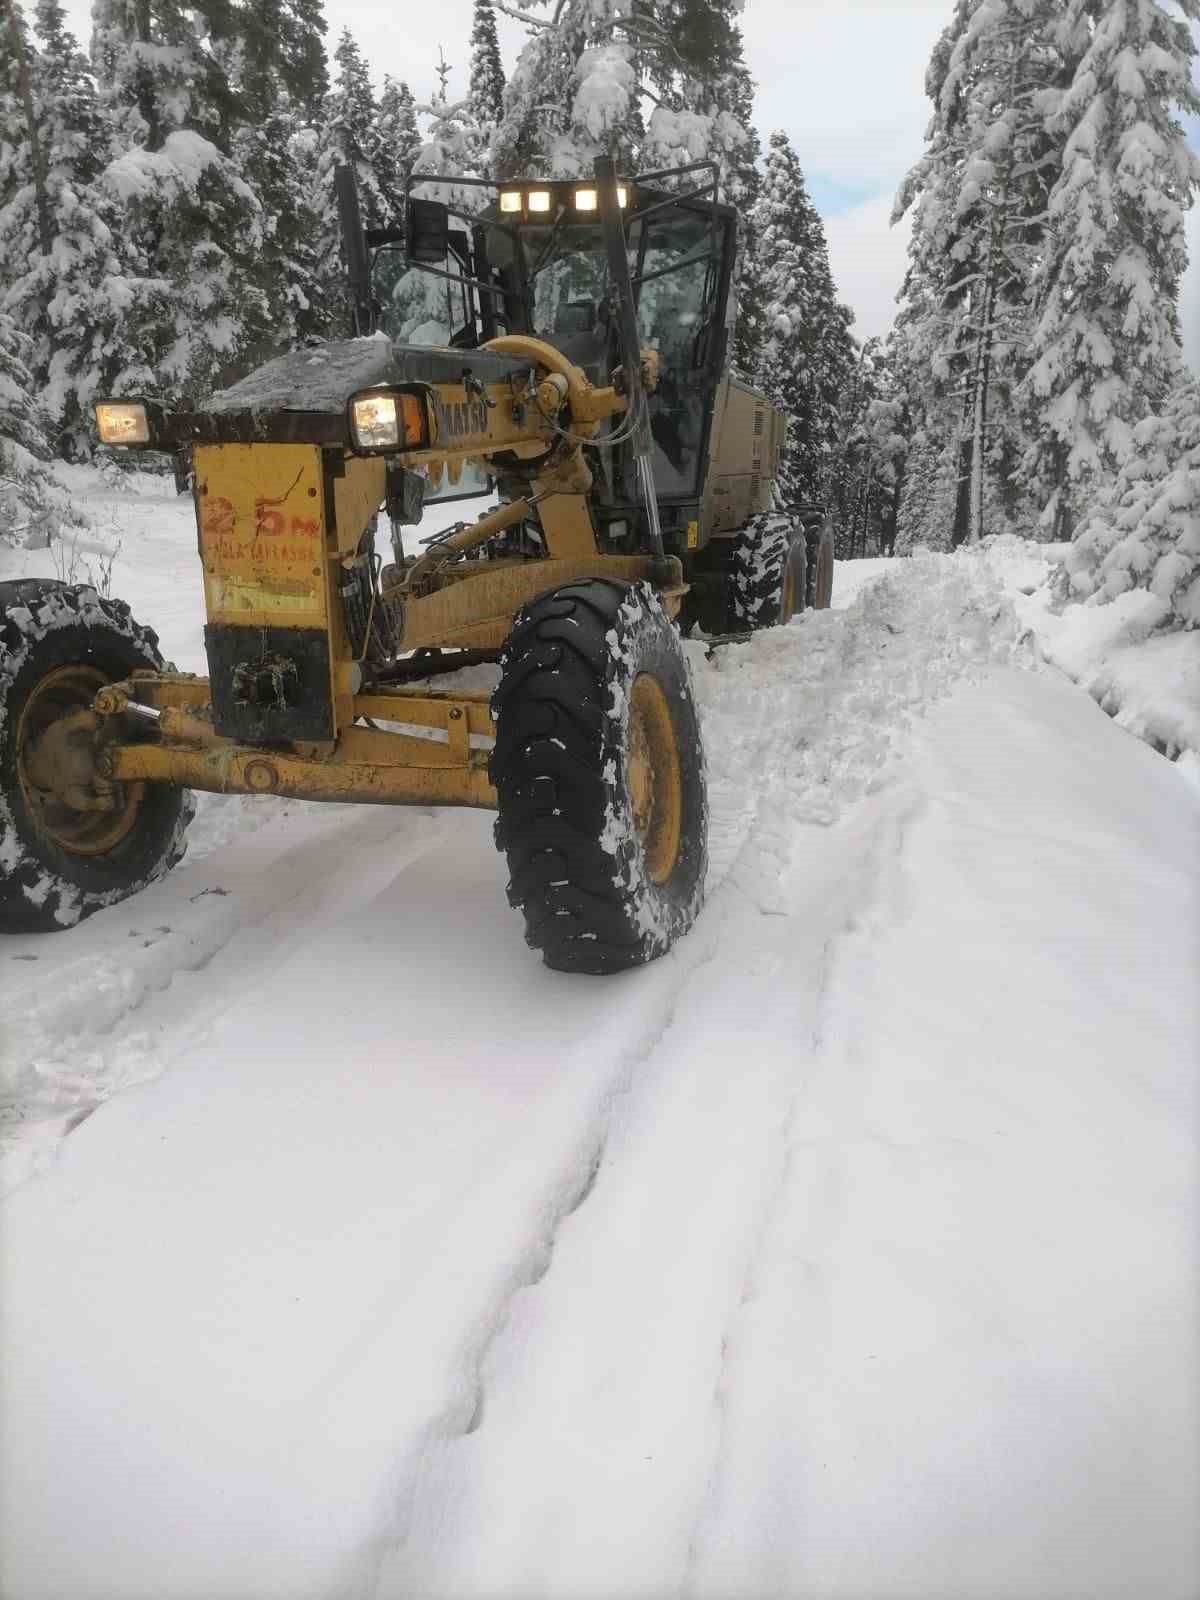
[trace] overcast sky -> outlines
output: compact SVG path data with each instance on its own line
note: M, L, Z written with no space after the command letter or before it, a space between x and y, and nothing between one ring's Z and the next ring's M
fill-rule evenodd
M929 110L922 86L932 46L953 11L953 0L746 0L742 21L748 62L758 85L755 120L764 139L778 127L790 135L825 223L833 268L842 298L855 310L859 337L887 333L905 264L907 222L891 229L888 220L899 179L920 154ZM331 50L343 26L355 33L378 83L385 72L408 81L419 101L432 96L440 44L451 66L450 95L466 90L472 0L440 0L422 5L409 0L324 0ZM1184 293L1185 342L1193 368L1200 373L1200 208L1193 208L1188 226L1193 265ZM510 69L528 33L520 22L499 17L505 67ZM90 0L64 0L72 24L85 46L90 32ZM1200 149L1199 122L1189 130Z

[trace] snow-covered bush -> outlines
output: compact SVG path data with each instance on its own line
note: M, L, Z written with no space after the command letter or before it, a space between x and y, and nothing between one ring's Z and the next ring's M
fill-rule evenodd
M1134 588L1145 588L1169 604L1174 621L1186 628L1200 627L1200 380L1191 377L1178 385L1160 414L1147 417L1133 428L1133 448L1110 491L1093 507L1065 561L1059 591L1072 597L1103 604Z

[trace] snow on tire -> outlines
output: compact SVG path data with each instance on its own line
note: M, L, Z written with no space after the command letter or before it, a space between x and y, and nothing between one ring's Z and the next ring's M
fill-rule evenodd
M592 974L612 973L654 960L691 927L700 909L706 876L708 813L703 752L688 667L676 630L651 587L588 579L531 601L518 616L501 658L502 677L492 701L498 731L490 768L500 804L495 839L510 868L509 901L525 915L527 940L553 969Z
M805 541L802 528L789 515L770 513L754 517L733 539L729 555L728 584L730 623L732 630L753 630L784 624L803 608L807 584Z
M189 792L162 784L131 785L120 791L117 813L75 811L35 789L25 764L35 737L57 718L86 708L99 685L125 678L132 670L164 666L154 631L138 625L123 602L102 597L93 588L33 579L0 582L0 932L48 932L71 926L97 910L129 896L169 870L184 855L184 832L195 811Z

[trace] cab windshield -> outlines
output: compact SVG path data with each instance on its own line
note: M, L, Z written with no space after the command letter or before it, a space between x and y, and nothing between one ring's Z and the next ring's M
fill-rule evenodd
M600 224L573 224L569 226L524 226L519 233L530 289L533 334L551 340L557 335L570 336L589 331L597 325L608 290L607 256Z
M641 344L659 353L659 385L650 402L656 478L664 495L686 497L700 492L707 393L719 331L716 321L725 233L714 228L706 209L681 207L629 220L628 246ZM575 215L511 228L484 224L487 268L497 281L502 327L521 327L552 344L601 383L619 358L612 324L607 253L600 221L580 222ZM381 308L383 329L393 340L409 345L471 347L480 341L477 297L465 284L474 268L465 233L454 234L440 273L407 263L401 246L378 249L373 262L373 291Z

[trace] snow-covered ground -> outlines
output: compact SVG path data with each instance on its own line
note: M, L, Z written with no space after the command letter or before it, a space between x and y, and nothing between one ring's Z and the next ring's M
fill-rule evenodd
M1038 592L1046 560L1023 545L838 568L835 609L715 654L689 645L709 756L714 831L709 902L694 932L655 966L608 981L551 974L524 945L485 816L204 798L187 861L148 893L53 939L7 938L0 952L7 1200L0 1221L0 1593L8 1600L637 1596L1183 1600L1200 1592L1196 1061L1200 1058L1200 788L1046 664L1071 648ZM105 546L122 537L112 581L182 667L203 667L200 597L188 505L137 482L105 499L80 475Z

